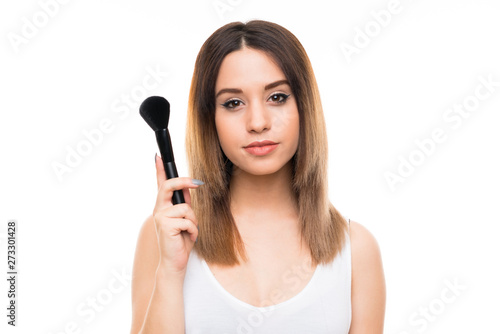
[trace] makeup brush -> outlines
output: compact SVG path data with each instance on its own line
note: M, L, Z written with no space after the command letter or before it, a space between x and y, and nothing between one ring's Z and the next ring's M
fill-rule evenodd
M146 122L155 132L158 145L165 170L167 179L178 177L168 127L170 108L170 104L165 98L158 96L151 96L143 101L140 107L140 114ZM172 201L173 205L185 202L182 190L176 190L173 194Z

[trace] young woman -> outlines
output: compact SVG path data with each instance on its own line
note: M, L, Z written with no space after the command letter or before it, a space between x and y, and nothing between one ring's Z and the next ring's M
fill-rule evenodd
M380 252L374 237L361 225L342 216L329 201L327 187L327 142L325 122L314 74L306 53L298 40L285 28L270 22L255 20L247 23L230 23L217 30L203 45L197 58L190 92L186 144L191 176L166 180L160 157L155 157L158 186L157 202L152 215L145 222L139 235L134 264L132 287L133 318L131 333L352 333L382 333L385 309L385 283ZM171 205L173 191L182 189L186 204Z

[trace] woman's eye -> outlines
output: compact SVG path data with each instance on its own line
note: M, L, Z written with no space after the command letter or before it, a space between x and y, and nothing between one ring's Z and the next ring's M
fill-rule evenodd
M286 101L290 95L289 93L288 95L281 93L277 93L279 94L275 94L271 95L270 100L273 102L278 103L282 103L286 102Z
M222 106L228 109L233 109L242 105L242 102L238 100L230 100L222 104Z

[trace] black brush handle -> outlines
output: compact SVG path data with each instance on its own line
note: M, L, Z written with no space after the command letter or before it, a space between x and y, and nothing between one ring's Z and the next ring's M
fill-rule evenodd
M178 177L175 162L171 161L173 162L164 162L164 166L166 173L168 179L176 177ZM182 190L175 190L173 193L172 201L173 205L182 203L186 203L185 202Z
M178 175L174 159L173 151L172 147L169 133L168 129L162 129L155 132L157 141L163 163L167 179L175 178L179 176ZM180 204L185 202L182 190L174 190L172 200L173 205Z

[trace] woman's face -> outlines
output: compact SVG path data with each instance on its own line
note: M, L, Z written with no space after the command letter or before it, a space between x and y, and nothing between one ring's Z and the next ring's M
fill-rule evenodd
M233 172L238 168L245 172L255 175L264 175L273 173L281 169L293 156L297 150L299 138L299 115L295 98L292 94L291 88L280 68L264 52L248 48L244 48L227 55L222 62L216 82L215 92L216 96L216 102L215 121L220 143L225 155L234 163ZM247 146L254 144L258 145L264 141L269 141L275 144L252 148Z

